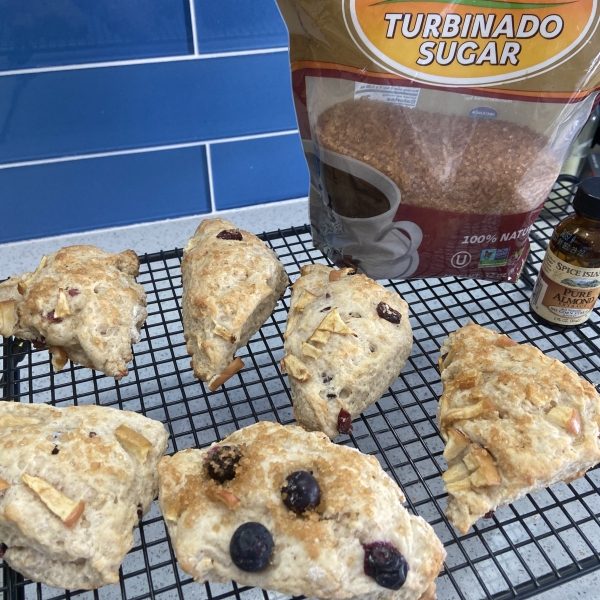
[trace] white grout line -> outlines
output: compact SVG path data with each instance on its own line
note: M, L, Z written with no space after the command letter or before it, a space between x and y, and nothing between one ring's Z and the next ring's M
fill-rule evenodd
M233 137L184 143L130 149L59 157L18 162L12 163L0 164L0 170L5 169L17 168L83 160L115 156L146 153L186 148L205 146L212 144L216 144L266 138L297 134L299 130L295 129L267 133Z
M190 15L192 31L193 49L194 55L199 56L198 42L196 22L195 8L194 4L194 0L189 0Z
M205 153L206 151L206 157L208 176L209 187L211 208L211 213L215 213L216 209L213 174L212 169L212 161L210 144L206 144Z
M19 75L81 70L100 68L139 65L176 62L180 62L192 60L200 60L235 57L287 52L289 47L275 47L260 49L214 53L196 54L173 56L169 56L141 59L120 60L91 63L73 64L47 67L29 68L6 71L0 71L0 77ZM196 48L197 39L193 44Z

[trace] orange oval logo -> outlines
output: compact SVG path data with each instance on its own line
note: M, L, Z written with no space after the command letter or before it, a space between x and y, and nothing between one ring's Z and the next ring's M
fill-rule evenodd
M384 69L418 81L453 86L487 86L525 79L554 68L577 53L591 37L599 23L595 20L598 0L457 0L451 3L440 0L343 0L346 26L358 47L372 60Z

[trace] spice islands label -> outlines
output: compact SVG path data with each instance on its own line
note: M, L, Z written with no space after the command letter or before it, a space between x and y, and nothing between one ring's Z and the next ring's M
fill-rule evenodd
M342 0L346 27L361 51L382 68L420 82L453 86L489 86L526 79L554 68L574 56L589 40L598 25L596 17L598 0L538 1L504 0L457 0L451 3L440 0Z

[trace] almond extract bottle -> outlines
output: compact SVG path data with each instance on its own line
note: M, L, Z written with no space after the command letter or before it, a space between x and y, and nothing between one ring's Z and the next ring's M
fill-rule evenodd
M563 330L578 327L589 318L600 292L600 177L586 179L581 182L573 200L574 214L561 221L554 230L536 283L533 290L530 304L533 316L540 324L555 330Z

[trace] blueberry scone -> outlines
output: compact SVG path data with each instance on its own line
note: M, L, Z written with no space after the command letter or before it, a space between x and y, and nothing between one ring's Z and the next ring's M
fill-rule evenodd
M48 405L0 402L0 554L10 566L28 578L57 588L92 589L119 581L119 567L134 542L132 530L158 494L157 463L166 450L168 436L162 424L135 413L97 406L55 408Z
M295 418L306 430L324 432L331 438L350 431L352 419L378 400L389 386L396 380L410 353L413 341L408 315L408 305L398 294L390 291L362 274L357 276L351 268L336 270L320 264L302 266L301 275L293 284L291 302L284 339L285 355L281 362L282 370L288 373L292 395Z
M30 340L37 349L47 348L52 356L52 364L56 370L62 369L69 359L73 362L102 372L118 380L128 374L127 363L133 358L131 345L139 341L141 328L147 316L145 291L134 279L139 273L139 261L132 249L116 254L107 253L93 246L71 246L44 257L35 271L14 276L0 285L0 334Z
M600 419L600 397L595 388L557 360L544 355L541 351L529 345L520 345L506 336L470 323L450 335L443 343L439 360L443 390L437 412L437 418L445 445L444 456L449 467L443 476L449 496L446 516L463 534L481 517L530 493L560 481L569 482L579 477L600 461L600 443L598 439Z
M232 579L242 584L260 587L295 596L302 595L324 599L435 599L435 580L445 556L445 551L430 525L419 517L410 515L402 505L404 497L400 489L382 469L376 459L350 448L334 445L322 432L309 433L298 427L261 422L234 433L220 443L203 450L190 449L162 459L159 464L160 504L180 567L197 581L225 582Z
M288 285L288 277L275 252L270 249L255 235L237 228L227 220L218 218L203 220L185 248L182 266L183 291L182 304L184 332L188 352L192 357L191 366L196 377L208 383L209 388L214 391L244 366L239 357L234 359L235 352L249 341L271 314Z

